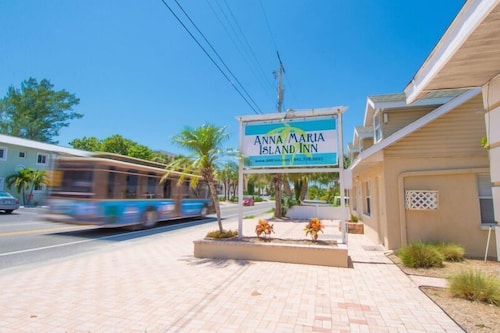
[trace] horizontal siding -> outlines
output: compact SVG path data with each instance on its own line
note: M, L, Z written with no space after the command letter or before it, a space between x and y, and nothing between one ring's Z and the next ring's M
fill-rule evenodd
M437 157L478 156L487 156L487 150L481 147L481 137L485 135L485 124L482 100L482 96L478 96L470 101L458 107L397 142L386 149L384 153L386 157Z
M407 108L409 107L399 110L392 110L386 113L388 116L388 123L382 123L383 138L386 138L394 133L398 130L406 126L430 112L435 108L423 107Z

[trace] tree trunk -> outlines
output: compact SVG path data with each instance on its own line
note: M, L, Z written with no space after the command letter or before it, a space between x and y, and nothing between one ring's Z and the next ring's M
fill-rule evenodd
M283 183L283 189L287 196L291 198L293 198L294 197L287 176L284 176Z
M300 195L300 202L303 202L307 194L308 186L308 182L305 180L303 180L302 183Z
M225 181L224 184L224 192L225 200L229 200L230 196L230 185L229 181Z
M279 174L276 174L272 176L274 181L275 187L275 216L276 218L280 218L282 217L282 213L281 196L282 198L281 191L281 178Z
M215 185L213 181L208 181L208 183L210 190L215 209L216 213L219 230L222 235L223 232L223 227L221 221L221 217L220 206L219 202Z

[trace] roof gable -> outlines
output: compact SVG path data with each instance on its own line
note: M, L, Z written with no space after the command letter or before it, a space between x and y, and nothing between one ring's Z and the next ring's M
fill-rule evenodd
M353 162L350 168L354 168L365 160L377 154L387 147L416 131L441 116L449 112L458 106L466 102L481 93L481 89L478 88L468 90L464 93L453 99L447 103L437 108L433 111L427 114L405 127L399 130L376 144L361 152Z
M0 143L4 143L18 146L36 149L44 151L70 155L77 156L88 156L91 154L87 151L64 147L52 144L44 143L32 140L17 137L1 134L0 135Z
M409 103L421 98L425 98L428 92L441 89L451 89L477 87L481 87L500 72L500 19L500 0L469 0L465 4L443 36L406 88L405 93Z

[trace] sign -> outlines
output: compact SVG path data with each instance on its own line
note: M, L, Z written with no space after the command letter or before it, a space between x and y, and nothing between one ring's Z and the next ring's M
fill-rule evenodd
M338 138L336 118L330 117L321 119L307 120L287 120L262 123L246 123L244 128L243 147L244 163L246 167L254 168L269 167L293 167L316 166L330 166L338 164Z

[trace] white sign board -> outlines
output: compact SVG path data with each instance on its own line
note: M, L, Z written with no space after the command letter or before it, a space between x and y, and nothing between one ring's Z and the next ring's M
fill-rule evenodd
M322 166L332 166L338 164L338 143L337 120L335 116L318 119L284 120L256 123L247 123L244 127L242 152L244 157L244 163L246 167L255 168Z

